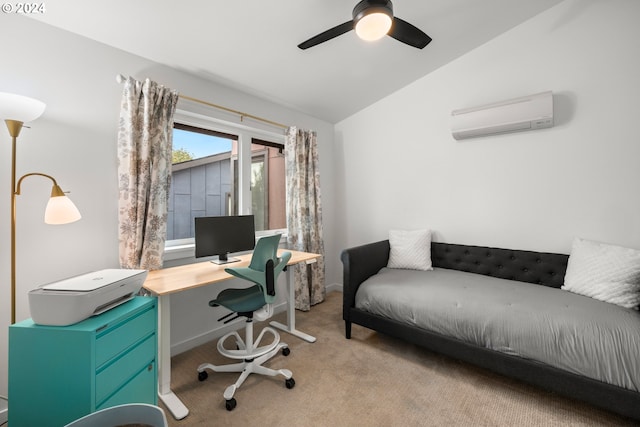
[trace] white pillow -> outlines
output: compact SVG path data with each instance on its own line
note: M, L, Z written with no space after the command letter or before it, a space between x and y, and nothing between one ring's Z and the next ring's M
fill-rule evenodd
M583 239L575 238L571 250L564 282L562 289L628 308L638 309L640 302L640 250L628 248Z
M415 230L411 231L403 230L389 230L390 253L387 267L399 269L432 270L431 255L430 251L431 247L431 230Z

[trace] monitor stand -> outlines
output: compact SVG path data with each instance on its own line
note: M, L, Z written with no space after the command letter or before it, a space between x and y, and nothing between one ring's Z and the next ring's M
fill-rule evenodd
M214 260L211 260L211 262L218 265L222 265L241 261L241 259L237 258L228 258L227 254L222 254L224 255L219 255L218 259Z

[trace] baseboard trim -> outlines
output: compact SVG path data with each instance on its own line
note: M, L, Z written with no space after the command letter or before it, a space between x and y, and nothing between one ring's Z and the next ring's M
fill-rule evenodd
M326 286L326 291L327 293L336 292L343 292L343 284L341 283L334 283Z
M8 419L8 401L1 397L0 398L0 426L4 425L4 423L7 423Z

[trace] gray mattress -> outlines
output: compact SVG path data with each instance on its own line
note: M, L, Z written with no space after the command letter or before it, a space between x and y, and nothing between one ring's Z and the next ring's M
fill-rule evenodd
M453 270L436 268L431 271L421 271L383 268L379 273L366 280L356 293L356 308L480 346L544 363L571 372L635 391L640 391L640 312L628 309L558 289Z

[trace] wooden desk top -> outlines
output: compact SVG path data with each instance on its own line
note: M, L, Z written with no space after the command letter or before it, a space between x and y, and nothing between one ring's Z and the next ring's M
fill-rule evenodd
M247 254L232 257L242 260L224 265L220 265L207 261L156 270L149 272L143 286L147 290L158 296L169 294L219 282L230 279L234 277L223 270L227 267L241 267L248 266L250 262L252 254ZM287 265L292 265L303 262L309 262L317 259L322 255L285 249L281 249L277 253L287 252L291 252L292 256Z

